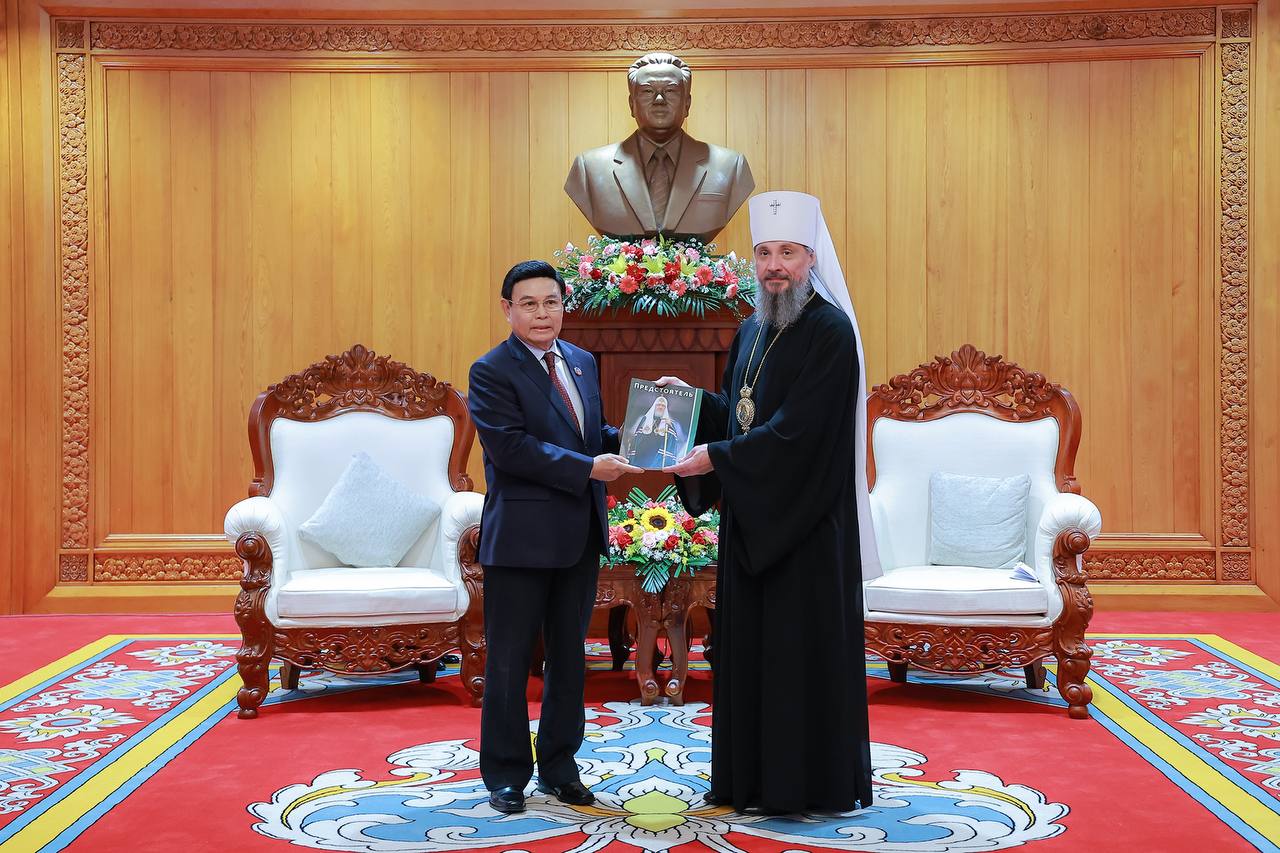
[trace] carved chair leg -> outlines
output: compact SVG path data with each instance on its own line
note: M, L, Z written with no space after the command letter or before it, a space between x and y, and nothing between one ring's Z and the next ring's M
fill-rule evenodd
M461 621L460 674L464 685L470 693L473 706L480 707L484 691L487 644L484 630L483 607L483 569L478 565L477 558L479 543L479 525L473 525L465 531L459 542L459 560L462 565L464 581L470 600L469 606Z
M1060 649L1056 651L1058 662L1057 681L1060 694L1069 705L1068 714L1073 719L1089 719L1088 705L1092 702L1092 690L1085 680L1089 670L1091 651L1082 641L1074 648Z
M267 696L269 685L269 666L274 650L274 632L265 612L265 597L270 585L272 560L272 553L264 537L256 532L245 532L236 542L236 552L244 562L244 572L233 612L242 636L241 648L236 653L237 668L243 684L237 693L238 715L239 719L252 719L258 715L258 709Z
M279 671L281 687L287 690L298 690L301 668L290 661L285 660L281 662Z
M623 606L612 607L608 612L608 637L612 661L612 671L622 671L631 654L631 647L632 639L626 625L627 607Z
M427 663L417 665L418 678L421 683L432 683L436 681L437 667L437 661L431 661Z
M1063 600L1063 612L1054 626L1052 638L1054 654L1058 661L1057 681L1060 693L1069 706L1068 713L1072 719L1089 719L1088 706L1092 700L1092 690L1085 681L1090 666L1091 650L1085 640L1085 634L1093 612L1093 601L1086 584L1086 577L1081 566L1080 555L1086 551L1090 542L1089 535L1077 528L1070 528L1061 532L1055 540L1053 554L1054 571Z
M471 702L474 707L479 707L482 701L485 682L484 676L487 656L487 647L483 641L463 649L460 673L464 685L471 695Z
M895 683L906 683L907 679L908 664L904 661L888 661L887 664L890 680Z
M1045 679L1045 669L1043 661L1038 661L1024 667L1024 671L1027 688L1034 690L1039 690L1044 687Z
M244 646L236 653L237 669L243 683L237 694L238 714L239 719L252 719L258 717L258 709L266 697L269 689L269 666L271 659L271 650L269 646Z

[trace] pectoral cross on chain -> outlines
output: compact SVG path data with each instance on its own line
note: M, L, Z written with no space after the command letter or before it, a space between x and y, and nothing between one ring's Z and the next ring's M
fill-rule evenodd
M781 205L781 201L775 200L769 205L772 209L772 214L777 215L778 210Z

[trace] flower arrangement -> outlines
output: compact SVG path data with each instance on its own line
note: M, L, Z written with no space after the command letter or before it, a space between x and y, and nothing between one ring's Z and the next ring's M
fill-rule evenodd
M740 304L754 305L755 288L752 262L738 258L733 252L726 256L712 256L714 244L706 245L693 238L676 241L663 237L631 241L593 235L588 238L585 250L570 244L554 253L567 286L566 309L589 315L602 313L607 307L629 307L633 313L655 313L661 316L692 314L701 318L706 312L727 308L741 319Z
M608 496L609 550L608 563L634 563L637 577L642 578L642 588L649 593L659 593L671 578L686 574L691 575L717 559L719 513L715 509L695 518L685 511L676 495L674 486L668 486L653 500L638 489L633 489L626 500Z

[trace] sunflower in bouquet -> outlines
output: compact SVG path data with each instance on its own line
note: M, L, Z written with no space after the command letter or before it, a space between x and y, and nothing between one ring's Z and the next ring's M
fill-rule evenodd
M633 489L625 501L608 496L609 556L606 562L611 565L632 564L644 590L653 593L660 592L671 577L696 574L697 570L715 561L717 557L719 513L713 510L696 517L686 512L676 495L674 486L668 486L653 500L638 489Z

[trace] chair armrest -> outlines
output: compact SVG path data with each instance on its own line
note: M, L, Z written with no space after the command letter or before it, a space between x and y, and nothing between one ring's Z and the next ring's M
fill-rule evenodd
M1071 493L1060 493L1045 504L1040 519L1036 536L1035 559L1036 574L1041 583L1053 584L1059 581L1054 566L1055 551L1059 538L1065 533L1077 533L1083 535L1069 535L1063 545L1066 551L1065 556L1072 557L1071 574L1075 574L1076 558L1088 548L1090 541L1100 534L1102 527L1101 515L1096 505L1082 496Z
M287 570L287 545L288 525L280 509L266 496L254 496L238 502L227 512L224 522L224 532L228 540L235 544L244 534L255 533L261 536L270 548L273 568L276 574Z
M446 500L441 510L440 527L442 540L436 552L438 562L436 567L450 577L460 581L462 574L459 553L460 541L467 529L480 523L485 498L481 493L467 491L455 493Z

